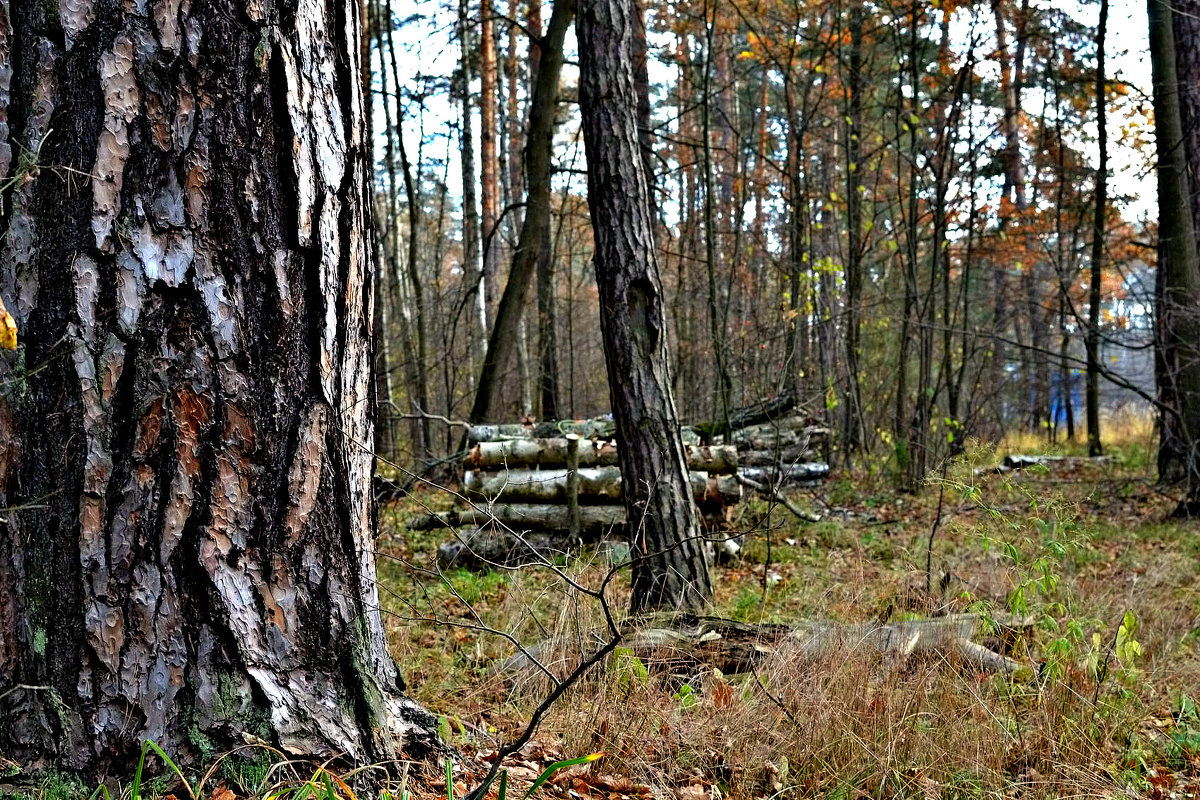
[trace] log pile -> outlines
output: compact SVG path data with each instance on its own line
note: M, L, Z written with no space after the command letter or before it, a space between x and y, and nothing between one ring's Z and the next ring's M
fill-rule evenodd
M468 432L469 451L464 459L463 495L473 506L465 510L418 515L409 522L414 530L471 528L440 549L439 560L443 565L476 567L525 561L539 553L563 553L608 535L625 537L627 530L619 462L619 446L613 421L604 418L572 422L475 425ZM757 491L777 492L779 486L813 485L828 474L828 465L811 460L822 433L800 417L788 417L772 423L762 423L763 408L739 417L739 422L758 423L732 432L727 443L700 444L713 438L692 428L681 431L693 496L706 529L724 529L746 486ZM518 539L511 531L550 535Z
M823 457L829 442L829 429L813 424L811 419L803 415L793 415L735 430L728 436L719 436L714 439L718 446L732 446L737 450L739 465L738 474L744 478L767 486L801 488L809 488L817 485L829 474L829 467Z

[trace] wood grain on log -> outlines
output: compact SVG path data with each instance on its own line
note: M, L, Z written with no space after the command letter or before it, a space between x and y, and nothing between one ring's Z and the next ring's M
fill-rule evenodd
M569 523L566 505L536 504L497 504L473 509L422 514L411 519L407 525L410 530L430 530L473 526L478 527L494 523L520 530L567 530ZM623 529L625 522L625 511L621 505L579 506L581 531L587 533Z
M568 438L527 439L526 438L475 443L464 460L464 466L470 469L498 469L506 467L529 467L546 468L566 466ZM689 469L719 474L731 474L738 466L738 450L732 446L713 446L685 445L685 455ZM618 466L618 448L614 440L592 440L580 438L579 443L579 467Z
M463 491L469 498L497 502L545 503L565 503L567 495L567 469L526 470L522 469L491 473L473 470L466 472ZM607 503L619 503L622 499L622 480L620 467L593 467L578 469L580 504ZM703 471L689 472L693 498L697 501L718 501L725 506L734 505L741 500L742 490L734 475L713 476Z

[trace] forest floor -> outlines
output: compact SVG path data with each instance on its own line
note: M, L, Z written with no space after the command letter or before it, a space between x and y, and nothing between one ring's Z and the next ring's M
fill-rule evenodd
M553 762L603 752L602 760L561 769L540 792L566 800L693 800L810 798L1200 797L1200 523L1169 520L1175 499L1154 486L1151 433L1144 427L1111 438L1110 460L1072 462L999 474L993 468L1006 453L1082 454L1080 443L1049 447L1034 437L1012 437L997 449L969 448L968 456L934 475L918 494L896 493L886 468L836 472L824 485L791 496L821 520L808 523L756 497L740 505L728 529L744 544L736 558L715 568L715 615L747 623L797 624L814 619L868 625L956 613L1032 617L1031 633L1010 645L1009 656L1029 666L1022 674L983 673L950 652L886 655L849 644L810 658L778 647L745 674L723 674L690 653L661 652L652 658L620 646L570 687L549 709L529 744L505 761L514 798ZM450 508L455 498L442 490L424 489L381 509L378 563L390 642L413 697L440 716L439 732L465 758L453 764L453 794L460 798L480 780L497 748L517 737L553 688L545 673L506 665L522 646L531 650L559 681L606 641L605 610L592 591L616 568L604 595L618 625L624 624L629 588L619 543L538 566L484 573L436 569L435 553L450 532L412 532L404 524L415 512ZM353 798L332 771L301 774L294 765L273 763L265 747L218 764L201 800ZM419 764L388 797L427 800L448 796L443 764ZM47 800L102 796L53 776L24 797ZM112 797L186 797L188 792L168 774L137 790L127 785ZM354 784L369 766L340 774ZM928 592L926 568L931 530L934 535Z
M715 569L715 614L747 622L793 623L813 619L870 623L954 612L1014 612L1034 617L1033 632L1012 656L1033 666L1032 679L981 673L945 654L890 658L849 648L814 659L770 657L751 674L727 675L686 657L655 663L620 648L565 693L551 708L529 746L510 761L513 780L528 782L551 761L603 751L603 760L561 772L546 791L565 797L779 798L796 797L1200 797L1200 526L1167 520L1174 501L1152 484L1151 446L1135 437L1111 449L1113 460L995 474L984 471L1006 452L1079 453L1079 445L1051 448L1030 439L1009 441L998 450L977 450L915 495L896 494L887 474L844 473L794 498L823 517L809 524L756 498L741 505L730 530L746 533L738 559ZM484 573L433 570L434 553L449 532L408 532L403 523L416 510L448 507L452 498L430 490L383 510L380 566L392 644L414 697L442 716L443 734L465 754L483 759L521 731L552 685L537 671L500 668L520 644L539 647L540 660L560 678L605 640L604 616L599 602L568 585L600 586L611 560L595 551L559 561L559 571L534 568ZM608 588L607 600L618 617L628 602L628 581L623 572ZM942 522L933 538L932 598L925 591L927 546L940 499ZM468 768L458 780L465 791L479 773Z

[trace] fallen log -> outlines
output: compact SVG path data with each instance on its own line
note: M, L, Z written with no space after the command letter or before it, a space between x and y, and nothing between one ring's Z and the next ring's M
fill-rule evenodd
M517 530L564 531L569 528L569 517L566 505L536 504L497 504L474 509L429 513L415 516L407 523L410 530L430 530L465 527L482 527L494 523ZM581 531L590 534L622 530L625 524L625 509L619 505L580 505L579 510Z
M550 468L565 467L567 463L568 438L548 438L544 439L516 439L481 442L474 445L464 460L464 466L469 469L501 469L507 467ZM717 474L731 474L738 467L738 450L732 446L712 446L685 445L685 454L689 469ZM619 464L618 447L612 440L590 440L581 438L578 442L578 462L580 467L614 466Z
M983 472L994 472L1000 474L1039 466L1049 468L1058 466L1073 467L1091 464L1101 464L1112 460L1112 456L1097 456L1093 457L1081 456L1022 455L1017 454L1011 454L1005 456L1001 465L991 470L983 470Z
M516 567L523 565L540 563L544 560L555 561L578 552L585 543L583 539L544 533L533 533L517 536L507 532L490 531L485 529L476 529L462 533L456 540L443 543L439 547L436 558L437 566L444 568L461 568L478 571L497 566Z
M739 483L782 505L795 516L802 521L812 523L821 521L820 515L805 512L775 489L746 477L739 472L738 477Z
M829 464L814 462L812 463L784 464L779 466L753 467L743 467L738 470L738 476L754 481L769 485L781 484L814 486L827 477L830 471Z
M760 431L752 430L735 434L731 442L739 451L756 450L776 451L788 448L816 448L827 442L828 432L826 428L808 428L801 430L772 430Z
M562 438L569 434L574 434L586 439L617 440L615 421L605 418L588 420L505 424L483 424L470 426L467 432L467 439L469 446L481 443L526 439ZM700 437L695 429L686 427L681 429L681 438L685 444L700 444Z
M468 431L468 443L473 445L483 442L503 441L513 439L532 439L562 437L568 434L575 434L585 438L597 437L603 439L612 439L616 432L615 421L601 418L590 420L505 424L484 424L471 426Z
M541 503L566 503L568 470L564 469L531 470L516 469L492 473L472 469L465 474L464 493L467 497L492 502ZM593 467L578 469L580 503L619 503L622 499L620 468L615 467ZM742 490L734 475L711 476L705 471L694 471L689 474L694 499L698 502L719 503L726 506L734 505L741 500Z
M903 659L916 653L951 653L974 668L989 671L1005 671L1021 679L1033 676L1029 667L973 640L984 634L985 620L974 613L885 623L847 624L828 621L813 621L794 625L745 623L714 617L652 617L634 621L623 633L621 645L649 664L701 663L731 674L751 672L770 658L806 661L820 660L834 653L866 652ZM1032 618L999 615L989 621L996 627L988 633L989 645L1002 648L1027 635L1033 626ZM532 665L524 654L519 654L501 662L501 670L521 670ZM550 655L551 642L526 649L535 659Z
M738 463L740 467L755 466L771 466L779 464L793 464L813 461L818 459L817 451L812 447L804 445L791 445L786 447L760 450L745 450L738 453Z
M697 424L695 428L704 440L712 441L714 437L751 426L783 418L796 407L796 396L790 392L774 398L766 399L732 411L727 422L721 421Z

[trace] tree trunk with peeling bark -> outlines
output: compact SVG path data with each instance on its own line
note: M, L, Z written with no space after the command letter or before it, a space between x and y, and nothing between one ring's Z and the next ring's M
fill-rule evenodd
M632 609L701 607L711 600L712 589L689 488L679 424L671 388L662 287L655 252L650 204L650 187L639 134L635 43L640 22L634 0L581 0L576 23L580 57L580 100L588 170L588 200L595 244L595 263L602 334L614 417L621 445L620 460L627 514L634 531Z
M357 4L284 3L268 16L255 2L235 14L203 3L158 2L152 18L111 5L63 2L4 4L0 12L0 106L0 175L16 177L0 218L0 295L19 320L23 350L0 358L0 507L5 507L0 538L0 751L27 767L47 765L93 773L128 768L146 737L186 763L208 744L224 750L251 733L293 753L380 761L436 742L435 721L402 695L403 683L386 647L373 556L370 229ZM40 171L16 158L22 150L37 154Z

